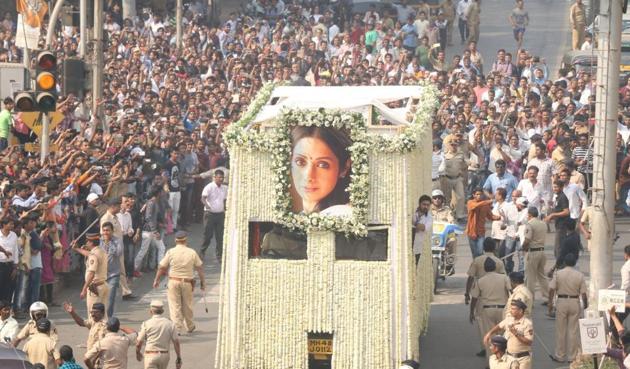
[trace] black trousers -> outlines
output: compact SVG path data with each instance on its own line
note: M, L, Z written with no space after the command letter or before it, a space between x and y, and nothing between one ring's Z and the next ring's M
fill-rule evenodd
M463 43L468 39L469 33L467 23L468 25L467 21L463 20L460 18L458 23L459 33L460 31L461 42Z
M15 279L11 278L11 274L15 267L13 263L9 262L4 263L0 263L0 300L5 301L11 303L13 294L15 287Z
M133 241L133 237L125 235L123 237L123 242L124 248L123 252L125 267L126 276L130 279L133 275L134 267L135 249L135 246Z
M223 212L220 213L206 212L206 222L205 227L204 238L201 250L204 254L210 244L213 237L217 238L216 239L216 255L219 260L222 256L223 246L223 237L224 229L225 213Z

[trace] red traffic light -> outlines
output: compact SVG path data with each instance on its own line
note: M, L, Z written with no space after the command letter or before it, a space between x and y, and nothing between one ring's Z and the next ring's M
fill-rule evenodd
M35 102L31 93L27 92L21 92L16 95L14 100L15 104L16 111L29 112L37 110Z
M43 51L38 55L37 64L38 62L38 67L44 70L51 70L56 68L57 64L57 59L55 55L49 51Z

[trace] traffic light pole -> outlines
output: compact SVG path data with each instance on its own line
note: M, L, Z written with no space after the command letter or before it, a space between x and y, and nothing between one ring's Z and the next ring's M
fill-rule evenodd
M93 79L92 88L92 116L99 116L99 102L101 101L103 94L103 70L104 66L103 55L103 0L94 0L94 64L92 72ZM106 132L108 132L107 127L104 127Z
M49 118L47 112L41 112L42 126L41 142L40 153L40 165L44 166L47 157L49 153L50 131L49 133Z
M616 143L618 112L618 83L621 42L622 0L602 0L600 10L599 42L596 84L596 119L594 139L592 203L593 207L590 268L590 307L597 312L597 294L600 289L606 289L612 283L612 258L613 236L615 229L614 219L615 195L615 171Z

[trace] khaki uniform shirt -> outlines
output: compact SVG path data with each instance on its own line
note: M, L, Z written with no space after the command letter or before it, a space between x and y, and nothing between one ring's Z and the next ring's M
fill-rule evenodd
M523 317L519 320L515 320L511 315L499 323L500 328L505 331L504 336L507 340L507 352L510 353L515 354L527 351L531 351L531 345L527 345L518 340L518 338L511 333L509 327L513 325L517 333L522 335L526 338L533 341L534 334L532 321L529 318Z
M490 272L478 279L471 292L471 297L478 299L479 306L482 307L489 305L505 305L507 300L508 300L510 287L510 282L508 278L505 274L501 274L494 272Z
M100 222L100 226L102 227L104 223L108 222L112 223L113 227L113 236L121 241L122 241L123 237L123 234L122 227L116 215L112 215L109 211L106 211L104 215L101 217Z
M202 266L202 262L197 253L197 252L185 245L178 244L173 248L169 249L166 253L164 257L160 262L159 266L162 268L169 268L169 277L193 279L195 277L193 276L194 268Z
M58 364L54 361L60 359L59 353L56 348L56 342L51 337L46 334L38 332L32 336L32 337L25 345L23 349L31 363L40 363L44 365L45 369L56 369Z
M127 359L129 347L135 344L137 334L127 335L119 333L107 332L105 336L100 340L89 350L85 353L85 359L93 360L99 358L103 366L102 369L127 369Z
M87 342L87 350L89 351L93 346L97 342L105 336L107 332L106 323L103 319L100 321L96 322L90 318L83 321L85 326L89 331Z
M90 252L86 261L86 280L88 272L93 272L94 276L93 283L100 282L105 282L107 278L107 255L104 250L99 247L94 247Z
M439 209L432 205L431 208L431 213L433 222L442 222L454 224L455 220L452 209L449 207L444 205Z
M518 360L504 353L502 357L499 360L494 354L490 356L489 361L489 369L519 369L519 364Z
M528 221L525 227L525 239L529 240L528 249L544 247L544 244L547 231L547 226L544 222L537 218L533 218Z
M161 315L153 315L151 319L144 321L141 326L138 336L138 340L146 341L145 351L169 351L171 342L177 339L177 330L174 323L167 318Z
M478 279L487 274L484 269L484 265L486 258L490 257L494 260L496 264L496 268L495 272L501 274L505 274L505 269L503 261L490 252L485 252L484 255L479 256L474 259L471 264L468 271L467 275Z
M449 152L445 152L444 157L444 171L445 175L452 178L459 177L467 170L467 166L465 161L464 154L459 151L455 153Z
M467 20L469 24L479 24L480 22L480 8L478 3L474 1L472 1L468 8Z
M576 3L571 6L570 11L570 23L575 29L577 25L582 25L583 27L586 23L586 16L584 5L579 5Z
M561 295L578 296L587 292L584 274L580 272L572 267L567 267L557 271L551 281L549 287L554 289L557 295Z
M25 325L22 329L17 335L16 338L20 340L23 340L38 333L39 333L36 327L36 321L31 318ZM54 341L56 344L58 341L58 334L56 328L56 326L52 320L51 322L51 326L50 330L49 335Z
M520 300L526 304L527 306L525 313L526 317L531 319L531 315L533 308L533 296L531 292L525 285L526 284L522 284L515 287L507 301L503 316L505 318L511 315L510 308L512 301L516 300Z

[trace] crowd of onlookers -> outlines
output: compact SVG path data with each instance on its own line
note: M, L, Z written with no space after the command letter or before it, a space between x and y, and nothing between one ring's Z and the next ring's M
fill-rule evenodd
M142 3L135 19L123 19L120 1L106 1L103 98L92 112L92 93L87 90L83 96L59 96L58 109L65 117L51 134L54 149L42 166L37 153L26 152L24 144L38 139L24 124L10 97L4 97L0 121L0 184L1 194L0 229L0 300L11 301L19 317L36 300L52 303L60 276L83 268L79 258L69 251L76 237L83 243L84 231L99 232L99 218L107 211L123 220L125 275L130 279L140 277L143 269L155 267L155 255L163 251L162 237L203 220L204 209L200 195L216 168L229 168L228 155L220 134L228 124L237 120L264 83L271 81L307 85L410 85L429 78L442 93L433 124L433 184L441 200L452 207L454 220L468 221L467 233L478 240L476 221L471 221L466 202L480 187L486 195L508 203L525 201L562 229L563 222L552 216L560 191L566 194L570 216L588 238L588 200L593 171L592 137L595 106L595 76L567 69L549 71L544 58L524 50L498 50L497 55L482 55L477 48L480 5L477 0L443 1L439 5L401 3L382 9L372 5L360 12L348 1L303 1L255 0L243 11L231 13L217 25L207 21L204 1L193 1L184 8L182 48L177 48L172 9ZM630 188L630 83L620 88L620 108L617 159L619 214L630 212L626 199ZM16 23L14 15L8 13L0 24L0 61L21 62L22 51L15 46ZM59 25L52 47L60 60L78 55L78 26ZM502 227L509 219L496 207L491 237L500 240L517 238L518 226ZM517 43L527 25L526 12L517 4L512 17ZM446 47L462 50L447 60ZM479 253L482 241L470 244L474 255ZM150 218L144 213L149 202L156 211ZM452 46L454 38L464 46Z

